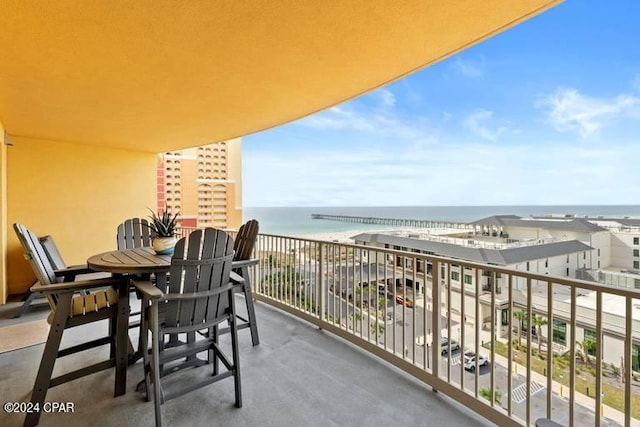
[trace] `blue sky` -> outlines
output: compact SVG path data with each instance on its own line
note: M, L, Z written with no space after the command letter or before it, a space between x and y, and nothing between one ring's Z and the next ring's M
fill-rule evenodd
M243 197L245 206L396 206L640 204L640 45L640 1L568 0L551 10L445 60L373 92L292 123L243 138Z

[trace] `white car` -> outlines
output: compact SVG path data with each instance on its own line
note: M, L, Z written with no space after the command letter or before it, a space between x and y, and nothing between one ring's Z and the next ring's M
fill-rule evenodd
M445 355L448 353L449 345L447 337L441 337L441 355ZM451 340L451 349L452 353L457 351L461 349L460 348L459 344L455 340Z
M473 351L468 351L464 353L464 368L468 370L475 370L476 364L476 355ZM477 354L478 362L478 366L485 366L488 364L488 360L481 354Z

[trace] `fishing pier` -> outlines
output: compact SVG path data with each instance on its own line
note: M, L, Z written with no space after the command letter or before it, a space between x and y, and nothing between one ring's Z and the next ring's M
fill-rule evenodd
M365 224L373 224L388 225L396 227L432 228L473 229L473 226L468 224L459 222L441 221L418 219L394 218L355 216L342 215L320 214L311 214L312 219L327 220L343 222L347 222Z

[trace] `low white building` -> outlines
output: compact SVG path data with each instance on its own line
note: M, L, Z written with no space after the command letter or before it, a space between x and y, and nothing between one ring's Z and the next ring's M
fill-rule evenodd
M511 215L501 215L486 218L470 223L471 230L424 230L383 233L363 233L351 238L358 244L370 247L386 248L430 255L438 255L463 261L484 263L537 274L580 278L617 286L640 288L640 220L636 219L558 217L536 217L524 218ZM496 321L500 323L501 336L505 338L510 324L507 295L501 290L507 282L504 277L478 274L454 264L448 270L443 267L438 277L445 279L457 296L450 303L449 309L455 312L461 308L461 295L465 295L465 315L475 317L475 302L476 277L480 280L481 289L487 293L496 287ZM571 338L568 326L570 319L570 296L561 292L554 296L554 309L553 336L550 341L560 348L571 341L596 340L594 295L587 293L579 295L576 301L578 313L575 336ZM624 322L624 311L620 306L622 298L611 295L603 306L603 360L619 365L623 352L623 335L618 329ZM418 293L424 293L424 283L431 280L431 265L416 265L416 275L410 274L403 285L415 287ZM514 303L526 306L526 279L518 278L513 281ZM539 291L534 292L534 314L545 315L546 295L542 285ZM384 259L386 263L392 262L398 268L413 271L412 258L398 256L394 259ZM633 336L633 370L640 370L640 336ZM481 296L480 317L484 323L492 317L489 299ZM640 334L640 324L634 317L634 330ZM546 341L546 327L541 333ZM369 262L384 262L370 258Z

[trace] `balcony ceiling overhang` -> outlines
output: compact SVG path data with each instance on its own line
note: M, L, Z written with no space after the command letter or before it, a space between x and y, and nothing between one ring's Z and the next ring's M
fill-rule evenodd
M211 1L157 1L3 0L0 17L0 120L10 135L75 142L151 152L179 149L246 135L300 118L362 94L429 65L531 17L560 2L556 0L424 0L384 1L358 0L325 2L313 0Z

